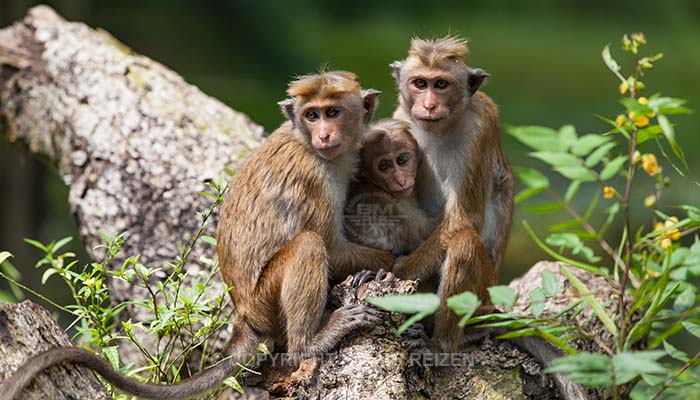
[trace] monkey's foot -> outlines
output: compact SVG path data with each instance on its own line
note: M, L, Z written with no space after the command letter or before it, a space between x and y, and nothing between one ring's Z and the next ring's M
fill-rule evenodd
M387 274L381 267L378 271L365 270L361 271L354 275L352 283L352 288L357 288L368 282L373 280L380 281L384 279Z
M428 338L424 328L423 324L419 323L415 323L402 333L402 344L408 348L410 353L415 353L424 351L427 347L427 342Z

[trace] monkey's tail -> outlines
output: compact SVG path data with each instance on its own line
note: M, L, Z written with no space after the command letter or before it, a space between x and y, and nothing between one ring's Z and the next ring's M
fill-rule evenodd
M212 389L219 385L224 379L230 376L250 357L254 355L260 339L250 327L243 321L237 321L234 331L235 336L231 345L231 356L219 364L178 383L170 385L164 385L138 382L114 370L108 362L92 353L83 349L72 347L66 347L51 349L33 357L19 367L15 374L0 383L0 396L4 399L16 399L24 387L30 383L37 374L51 366L64 363L70 363L81 364L96 372L113 385L123 391L143 398L163 400L177 400L188 399Z

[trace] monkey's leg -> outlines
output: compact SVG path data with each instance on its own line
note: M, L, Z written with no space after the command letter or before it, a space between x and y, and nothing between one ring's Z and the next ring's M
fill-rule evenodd
M488 301L487 287L496 283L495 270L492 263L491 258L481 240L477 231L467 228L455 232L450 238L447 244L447 253L442 267L438 292L441 302L440 307L435 316L435 324L433 338L443 351L453 351L460 345L463 329L458 326L459 317L452 310L447 307L446 301L449 297L468 290L473 292L484 302Z
M328 351L337 344L340 339L352 330L376 323L379 319L377 310L363 305L346 306L334 311L322 327L321 324L327 301L329 268L327 256L323 241L319 235L308 230L300 233L277 252L270 266L275 269L281 279L279 287L279 307L285 319L288 351L298 359L323 353Z

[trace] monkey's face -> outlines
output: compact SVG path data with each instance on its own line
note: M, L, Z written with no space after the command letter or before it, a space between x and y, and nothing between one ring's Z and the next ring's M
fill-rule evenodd
M407 197L412 194L419 163L418 145L410 135L397 135L391 132L389 135L379 134L370 143L366 143L363 149L362 156L363 166L371 181L395 197Z
M398 64L400 69L395 73L397 77L403 106L406 112L410 114L414 122L424 130L433 132L440 131L456 119L460 119L469 104L471 97L488 74L479 69L472 70L463 63L451 61L450 63L440 67L429 67L424 65L417 60L410 58L403 63Z
M347 98L341 100L327 99L309 101L299 109L298 118L300 128L306 135L312 146L323 159L331 160L348 151L356 142L361 130L362 114L360 101Z

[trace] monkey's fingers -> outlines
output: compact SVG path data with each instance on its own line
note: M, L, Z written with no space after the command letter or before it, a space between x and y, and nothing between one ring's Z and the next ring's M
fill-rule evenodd
M355 329L375 325L381 321L381 311L378 310L366 305L360 304L354 304L341 307L336 311L349 327Z

